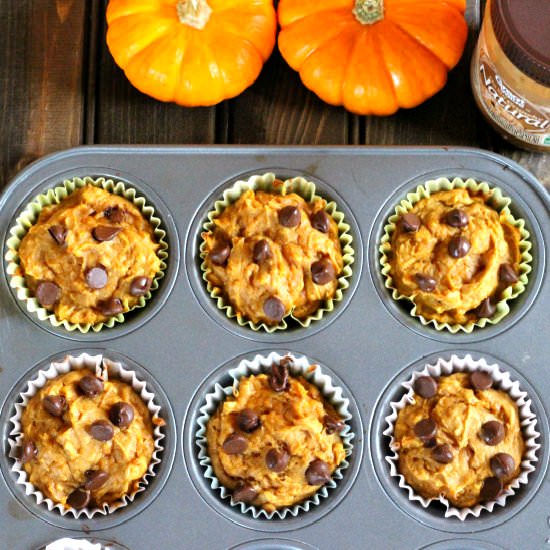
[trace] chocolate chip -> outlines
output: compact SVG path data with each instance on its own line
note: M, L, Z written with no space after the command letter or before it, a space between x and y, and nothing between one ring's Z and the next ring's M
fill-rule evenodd
M271 373L268 378L269 384L272 390L276 392L280 392L288 390L289 385L289 375L288 366L282 362L279 364L274 363L271 368Z
M275 449L270 449L266 454L265 460L267 468L272 471L279 473L283 472L286 468L290 459L290 455L287 450L283 448L284 449L279 450Z
M484 480L482 487L480 491L480 499L483 501L488 501L496 499L503 490L503 485L501 481L496 477L489 477Z
M67 499L67 504L71 507L75 509L80 509L84 508L89 504L90 500L90 492L82 488L78 488L70 494Z
M496 453L490 460L490 466L491 470L497 478L505 478L509 476L514 472L515 468L515 463L514 458L510 455L506 453Z
M130 289L129 291L131 295L137 297L145 295L149 291L152 284L152 279L148 277L144 276L138 276L133 279L130 285Z
M116 315L123 312L124 308L122 302L118 297L112 297L106 300L98 302L98 308L104 316L111 316Z
M301 214L299 209L294 206L290 205L285 207L278 211L278 217L279 223L285 227L291 228L295 227L299 225L301 221Z
M427 275L422 274L418 273L414 276L419 289L425 292L432 292L436 289L437 283L435 279Z
M469 218L466 212L462 210L458 209L454 209L449 211L445 217L445 223L450 226L457 228L461 228L468 225Z
M469 377L470 383L473 389L478 390L486 390L492 387L493 380L490 374L486 372L478 370L471 373Z
M450 256L456 259L461 258L467 255L471 247L470 242L466 237L462 236L456 236L451 238L448 244L448 252Z
M117 206L109 207L104 210L103 214L110 222L115 223L120 223L124 220L125 214L124 210Z
M109 241L113 239L122 229L119 227L101 225L96 227L92 231L92 235L94 239L100 242Z
M430 448L432 449L437 446L437 441L435 437L432 438L423 440L423 446L426 448Z
M237 454L241 454L245 452L248 446L248 442L246 438L241 434L237 433L231 433L225 440L222 446L224 452L230 455Z
M326 429L327 434L338 433L342 431L346 426L344 422L340 419L334 417L330 415L325 415L323 422Z
M52 307L59 299L61 295L61 291L60 287L56 284L52 282L48 281L41 281L38 285L36 289L36 297L39 303L42 307L47 308Z
M330 219L327 213L323 210L320 210L311 216L311 224L313 228L325 234L329 232L330 224Z
M104 420L99 420L90 425L88 430L91 436L95 439L101 441L108 441L112 439L114 435L114 430L112 426L108 421Z
M333 281L336 277L336 272L333 264L328 258L324 258L311 264L311 269L312 279L316 285L324 285L329 283Z
M437 391L438 385L436 380L430 376L421 376L415 380L414 385L414 389L415 393L424 398L428 399L436 395Z
M101 470L86 470L85 475L86 481L84 482L83 487L85 490L94 491L102 487L110 476L108 472Z
M233 491L232 496L234 502L239 502L250 503L257 497L258 493L254 488L249 485L244 484L238 487Z
M496 308L491 302L490 298L485 298L481 303L476 310L476 313L479 318L490 318L495 314Z
M51 236L59 246L65 244L67 233L67 229L61 225L51 225L48 230Z
M258 264L262 264L268 259L272 257L272 254L268 242L264 239L263 239L256 242L253 248L253 261Z
M103 381L95 376L90 375L86 375L79 380L78 386L82 394L88 397L95 397L101 393L102 393L104 389L104 385Z
M20 451L20 461L23 463L27 463L34 459L38 454L38 450L35 444L32 440L25 439L22 444Z
M42 403L45 410L51 415L55 417L61 417L67 409L67 402L65 397L61 395L48 395L43 398Z
M416 436L420 439L425 442L431 440L436 436L437 430L437 426L435 422L430 418L426 418L416 423L414 427L414 432Z
M517 282L519 278L514 268L511 264L506 263L500 265L499 270L499 280L506 285L510 285Z
M247 408L242 410L238 412L236 420L237 425L239 429L245 432L249 433L257 429L260 425L260 419L254 410Z
M326 462L320 459L314 459L309 465L305 473L307 481L309 485L323 485L329 481L331 477L330 467Z
M279 365L288 369L294 365L294 361L291 355L285 355L280 361Z
M134 410L132 406L128 403L124 402L118 402L111 407L109 411L109 417L112 423L116 426L122 429L127 428L132 422L134 418Z
M221 266L225 264L228 259L230 255L231 249L230 245L228 241L223 240L217 242L209 253L209 258L213 264Z
M108 279L107 272L104 267L100 266L95 267L91 268L86 272L85 276L87 284L91 289L100 289L105 287L107 283Z
M273 296L266 299L263 305L263 310L265 314L269 319L273 321L280 322L285 314L285 307L281 300Z
M453 458L453 455L451 446L447 444L441 444L434 447L432 451L432 457L438 462L446 464L452 462Z
M405 213L401 218L401 227L404 232L417 232L421 225L421 220L416 214L412 213Z
M484 423L481 427L480 435L482 440L488 445L493 446L497 445L502 442L505 436L505 429L503 424L495 420Z

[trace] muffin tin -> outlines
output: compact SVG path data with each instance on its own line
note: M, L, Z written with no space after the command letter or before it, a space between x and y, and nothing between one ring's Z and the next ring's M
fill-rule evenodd
M83 334L56 329L27 313L9 287L5 260L0 263L0 426L3 442L0 468L5 483L0 491L2 547L18 550L34 549L63 536L98 536L136 550L155 548L217 549L316 548L322 550L356 544L370 548L542 548L550 537L550 486L543 484L548 460L548 419L550 384L547 374L549 284L544 278L550 238L549 224L550 202L547 192L527 171L503 157L475 149L448 148L222 147L83 147L42 158L19 174L0 198L0 235L3 253L8 232L19 212L35 195L67 178L78 176L107 176L129 183L153 204L167 231L169 250L167 275L147 306L130 314L124 324L95 333ZM223 503L202 476L193 439L194 419L212 383L227 376L227 371L241 359L275 351L304 355L320 363L351 400L355 441L349 467L333 492L311 511L283 520L254 519ZM20 388L45 362L82 351L98 353L126 362L157 390L167 423L166 445L159 476L131 505L108 516L81 520L49 512L24 494L9 469L7 438L12 409ZM391 476L383 455L388 442L380 430L400 383L426 362L453 354L483 357L509 371L531 396L541 432L539 462L528 484L502 507L462 521L444 517L437 508L424 509L410 501ZM200 226L216 198L237 179L272 171L282 178L300 174L312 179L323 197L335 200L346 216L354 238L355 260L350 286L335 310L310 326L272 333L254 332L227 319L207 294L200 274L198 252ZM471 334L451 334L420 325L385 289L379 268L378 243L386 219L398 200L420 183L439 176L471 177L497 184L512 200L512 210L525 220L532 239L533 268L526 291L511 303L511 313L497 325L474 330Z

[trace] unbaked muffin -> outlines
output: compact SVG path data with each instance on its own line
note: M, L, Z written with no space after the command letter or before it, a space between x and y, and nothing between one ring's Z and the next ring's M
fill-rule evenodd
M246 376L240 380L233 394L221 403L208 422L206 433L209 454L214 472L220 483L232 492L233 501L249 503L269 512L304 501L318 491L320 487L329 481L333 473L346 456L340 433L346 425L327 401L325 401L317 388L302 377L290 376L288 368L291 358L283 358L279 364L273 364L271 373Z
M153 228L136 206L126 199L97 186L87 185L76 190L58 204L43 207L36 223L32 225L21 241L17 252L21 274L41 307L53 312L58 320L82 325L102 323L111 317L130 310L148 293L154 278L159 271L161 262L157 253L159 246L155 240Z
M82 368L60 375L46 383L29 401L23 411L21 419L22 440L20 458L30 483L55 503L75 509L111 504L136 491L139 483L147 471L154 451L153 423L147 406L128 383L114 379L105 381L95 376L91 370Z
M296 193L280 194L259 190L246 189L236 201L225 208L221 214L213 219L213 230L203 232L205 265L209 282L214 288L218 288L237 313L238 317L273 326L290 314L297 319L303 319L311 315L326 301L334 297L344 265L337 222L325 211L326 202L319 197L308 203Z
M433 193L413 204L409 210L401 215L395 224L388 256L393 285L401 295L412 299L416 307L416 314L426 319L453 325L463 325L493 316L504 289L519 281L521 256L520 247L520 231L509 220L504 212L499 212L489 205L485 193L466 188L454 188Z
M398 467L405 480L419 494L425 498L445 498L455 507L469 507L495 499L519 474L525 447L517 406L507 392L492 388L493 380L489 373L478 370L470 373L461 372L439 377L423 376L416 379L414 385L414 403L407 404L399 410L394 432L395 447L399 457Z

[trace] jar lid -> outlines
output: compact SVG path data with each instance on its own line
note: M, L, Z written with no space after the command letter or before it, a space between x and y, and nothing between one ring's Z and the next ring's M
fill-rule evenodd
M550 2L546 0L491 0L491 17L495 34L500 46L512 63L528 76L545 86L550 86Z

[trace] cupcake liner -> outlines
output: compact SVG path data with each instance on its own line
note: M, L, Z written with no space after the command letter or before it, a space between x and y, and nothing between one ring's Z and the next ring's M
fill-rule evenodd
M137 494L144 491L149 484L151 478L156 476L155 468L161 461L160 456L164 449L162 442L165 436L160 429L164 423L160 415L161 407L154 403L155 395L148 390L146 383L138 378L135 371L125 368L121 363L109 360L101 355L91 355L84 353L76 357L68 355L60 362L52 362L47 369L39 371L33 379L29 381L25 391L20 394L18 401L15 405L15 414L9 418L13 427L9 433L8 442L10 449L8 455L14 462L10 470L17 474L16 484L23 486L26 495L34 498L39 505L44 504L49 511L56 510L63 516L69 514L78 519L83 516L89 519L98 514L105 516L133 502ZM80 510L65 507L52 501L27 481L28 477L18 456L19 450L24 436L22 431L21 420L22 414L30 399L49 381L72 370L83 368L93 370L96 376L104 380L108 380L109 376L119 379L131 385L134 390L142 399L147 406L152 418L153 425L154 451L147 471L139 482L137 490L130 494L122 496L122 500L109 504L104 504L102 508L84 508Z
M511 199L505 196L500 188L490 185L486 182L478 182L471 178L464 180L460 178L455 178L451 181L445 177L428 181L423 185L418 186L414 192L409 193L395 208L394 214L389 217L379 246L381 271L385 279L384 283L385 287L392 291L392 299L397 300L406 300L412 303L411 316L418 318L423 325L432 325L438 331L447 330L452 333L462 331L469 334L477 327L483 328L488 324L495 325L511 312L508 301L518 297L525 289L531 269L532 257L530 253L531 245L529 232L525 229L525 221L514 217L510 210ZM390 261L392 235L396 228L396 224L401 216L409 211L413 205L439 191L455 189L463 188L473 191L486 197L486 202L498 212L504 215L507 222L517 228L520 234L520 240L519 244L520 258L518 281L504 289L501 299L495 304L496 309L494 315L490 318L480 318L476 321L469 321L466 325L442 323L435 319L428 319L417 313L414 297L402 295L393 284Z
M138 195L135 189L127 187L125 183L101 177L96 179L87 176L83 178L78 177L71 180L64 180L62 185L49 189L46 193L38 195L29 203L17 218L14 226L10 229L5 258L7 262L6 270L9 277L9 284L15 291L17 298L25 303L27 311L36 314L41 321L48 321L55 327L63 326L68 331L78 330L84 334L90 331L97 332L104 328L112 328L115 324L124 322L126 313L135 309L143 308L159 285L160 280L164 277L167 266L168 250L168 244L165 239L167 233L162 227L161 221L155 214L154 208L146 202L145 198ZM154 235L159 246L157 253L160 260L160 268L154 278L150 289L129 311L112 316L106 321L94 324L78 324L58 319L53 312L42 307L28 288L20 266L18 251L20 244L30 227L36 223L41 212L44 207L58 204L76 190L87 185L92 185L103 188L111 193L125 198L135 205L152 226Z
M338 210L338 206L333 200L326 204L325 210L337 223L343 259L343 269L338 279L338 285L334 296L328 300L311 315L303 319L295 318L291 312L276 325L268 325L264 322L255 323L238 314L230 303L224 298L222 289L211 284L208 278L211 271L206 264L207 253L204 240L200 243L200 252L202 277L206 284L208 293L216 302L218 309L224 311L227 317L235 320L241 326L246 326L255 331L264 330L269 333L288 328L286 318L290 317L304 328L309 327L312 322L319 320L327 313L333 311L335 304L342 300L344 291L349 287L354 260L353 239L350 233L350 226L345 222L343 213ZM256 191L260 190L284 196L291 193L295 193L303 198L307 202L323 198L316 194L316 187L314 183L301 177L296 177L283 181L277 180L275 174L271 173L251 176L247 181L239 180L223 192L223 198L214 202L214 208L207 215L208 221L203 224L204 231L212 231L215 227L214 221L229 205L233 203L248 189Z
M94 542L84 539L76 539L64 537L66 538L59 539L40 548L40 550L113 550L110 545L106 546L98 542Z
M439 358L435 365L426 364L423 370L414 372L409 379L401 384L406 391L399 401L390 402L392 413L384 418L387 426L382 435L390 437L389 447L393 454L384 457L390 467L390 475L399 479L399 486L407 491L409 500L418 502L426 509L432 501L438 501L446 507L445 517L455 517L463 521L469 516L479 517L483 509L491 513L495 506L504 506L508 497L512 496L521 485L527 484L529 474L535 470L538 460L537 453L541 446L536 440L540 437L537 427L537 419L531 408L531 400L526 392L520 388L519 382L513 381L509 373L502 371L497 364L488 364L484 358L476 360L469 354L464 357L459 357L453 354L449 360ZM414 489L407 483L404 476L399 472L398 463L399 458L397 445L394 439L394 427L400 410L406 406L415 403L414 383L418 377L425 376L437 377L459 372L469 372L479 370L490 373L497 388L508 393L516 403L525 443L525 452L522 460L518 477L513 480L496 500L470 507L460 508L451 505L445 497L433 498L425 498L416 493Z
M296 357L292 354L281 355L273 351L266 357L259 354L250 360L245 359L229 372L234 384L225 387L216 383L213 390L205 396L205 403L200 409L200 415L197 420L195 438L198 449L198 459L204 470L204 476L208 481L211 488L233 507L239 508L241 512L251 514L254 519L283 519L289 514L295 518L300 512L307 512L311 507L319 505L323 499L329 498L331 492L343 478L343 473L349 466L348 460L344 459L332 474L331 480L319 489L312 497L292 506L283 507L272 512L241 502L233 502L230 491L219 482L214 472L208 452L206 429L209 420L222 402L236 391L240 379L250 375L268 372L273 363L278 363L285 357L291 357L293 362L289 369L289 373L294 376L301 376L318 388L326 401L331 404L347 425L340 434L344 447L345 457L352 455L354 434L348 424L352 417L349 410L349 400L343 394L342 389L334 385L330 377L322 372L320 365L312 365L305 356Z

